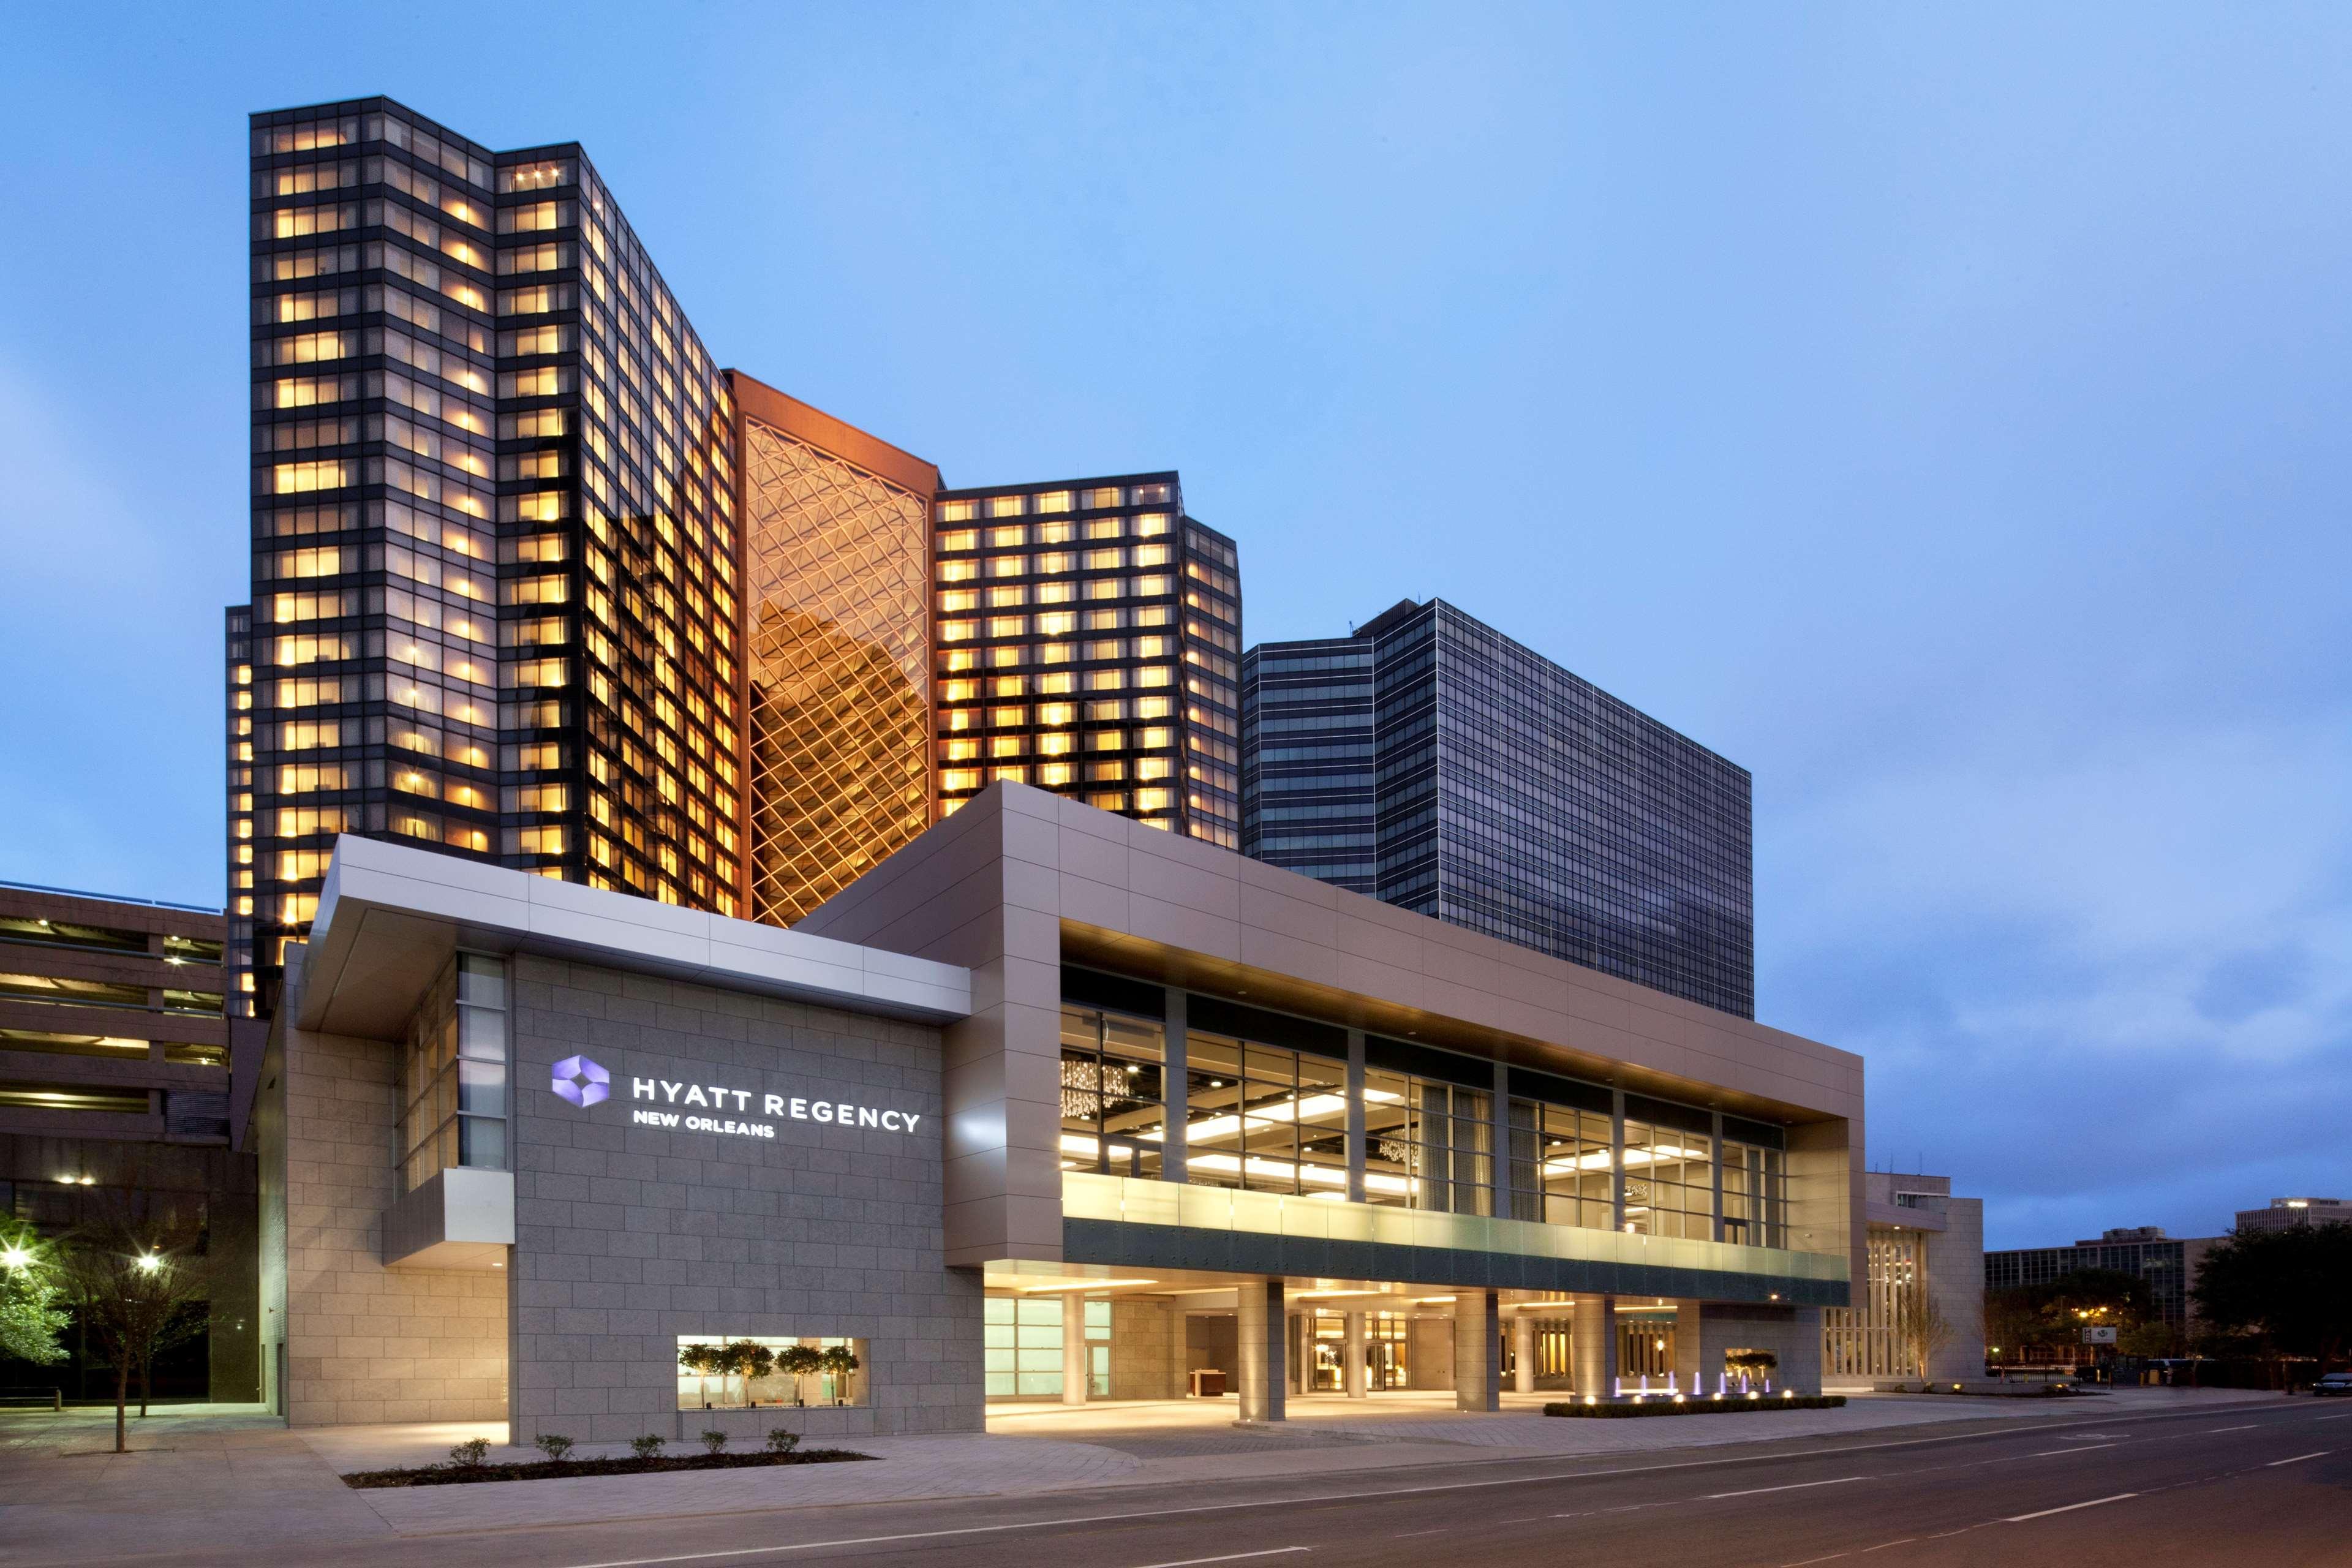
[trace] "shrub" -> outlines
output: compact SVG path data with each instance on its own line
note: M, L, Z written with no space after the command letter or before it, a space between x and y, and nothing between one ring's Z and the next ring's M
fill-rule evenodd
M699 1434L699 1440L708 1453L716 1456L726 1447L730 1440L730 1434L722 1430L706 1429Z
M1843 1395L1777 1395L1764 1398L1742 1397L1730 1399L1690 1398L1685 1403L1657 1396L1637 1403L1630 1401L1585 1404L1580 1401L1549 1403L1542 1409L1546 1416L1611 1419L1749 1413L1775 1410L1840 1408L1847 1403Z
M630 1447L634 1455L639 1459L652 1459L658 1457L667 1439L660 1435L650 1434L630 1439Z
M534 1439L535 1444L551 1462L562 1462L574 1447L574 1440L568 1436L551 1434L541 1434Z
M478 1437L457 1445L449 1450L451 1463L461 1468L472 1468L480 1466L485 1462L489 1447L488 1439Z
M796 1447L800 1439L798 1434L782 1428L771 1428L765 1435L765 1445L767 1451L776 1454L789 1453Z

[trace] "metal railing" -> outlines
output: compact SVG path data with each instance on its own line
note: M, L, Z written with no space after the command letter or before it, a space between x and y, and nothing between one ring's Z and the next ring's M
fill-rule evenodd
M218 917L225 915L224 908L108 893L0 879L0 889L67 896L101 901L171 910Z

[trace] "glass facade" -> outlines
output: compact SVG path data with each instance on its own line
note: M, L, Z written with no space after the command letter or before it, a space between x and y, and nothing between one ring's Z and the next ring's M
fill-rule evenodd
M504 960L483 954L459 953L444 972L414 1017L401 1058L399 1144L403 1190L412 1190L448 1167L506 1170L509 1060L507 969Z
M742 415L741 447L750 625L751 913L765 922L788 926L921 832L933 820L928 606L930 484L919 491L868 470L750 412L764 393L732 376Z
M1239 847L1239 658L1242 609L1234 542L1184 514L1178 475L1166 473L941 492L935 509L934 571L939 790L945 813L998 779L1028 784L1230 848Z
M565 879L733 914L741 891L744 820L732 405L724 382L598 176L576 144L494 153L382 98L253 117L251 224L253 520L251 604L231 613L231 899L239 996L271 986L286 942L306 931L336 833L387 837Z
M1076 966L1065 970L1061 1036L1062 1171L1149 1180L1176 1175L1162 1156L1169 1125L1184 1127L1183 1184L1618 1232L1634 1236L1787 1249L1790 1233L1785 1128L1766 1122L1195 994L1182 993L1185 1028L1172 1032L1165 989Z
M1066 1315L1076 1313L1087 1343L1088 1397L1108 1397L1112 1308L1108 1300L1064 1300L1059 1294L988 1297L983 1301L984 1390L987 1399L1059 1399L1065 1391L1063 1336Z
M1244 668L1243 852L1390 902L1747 1018L1755 1013L1749 777L1744 771L1444 602L1402 603L1345 638L1259 645Z

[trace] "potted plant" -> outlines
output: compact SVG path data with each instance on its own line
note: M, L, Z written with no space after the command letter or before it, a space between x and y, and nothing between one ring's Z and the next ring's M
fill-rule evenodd
M775 1352L754 1340L743 1339L728 1343L724 1350L726 1371L740 1379L743 1405L751 1405L750 1383L755 1379L768 1375L775 1364Z
M684 1370L698 1376L703 1408L710 1408L708 1386L708 1376L721 1372L720 1363L723 1352L720 1346L709 1343L695 1342L682 1346L678 1352L678 1363Z
M818 1357L821 1369L834 1378L834 1403L837 1405L844 1404L848 1374L857 1370L862 1363L846 1343L826 1347Z
M793 1381L796 1406L805 1406L803 1378L821 1370L822 1359L818 1351L805 1344L793 1344L775 1353L775 1366L778 1371L792 1377Z

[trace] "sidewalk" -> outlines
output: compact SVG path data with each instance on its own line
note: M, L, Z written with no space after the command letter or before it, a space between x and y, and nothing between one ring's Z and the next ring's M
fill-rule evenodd
M1612 1421L1544 1418L1538 1399L1513 1398L1498 1415L1454 1413L1444 1395L1391 1394L1362 1402L1314 1396L1292 1401L1289 1421L1271 1431L1235 1429L1231 1402L1028 1407L992 1414L988 1435L866 1438L843 1444L879 1462L355 1491L338 1479L346 1470L442 1461L456 1442L504 1436L502 1424L454 1424L287 1430L265 1415L235 1406L180 1410L136 1422L130 1456L89 1452L111 1446L111 1411L0 1413L0 1536L14 1559L46 1563L245 1543L262 1560L354 1542L482 1530L839 1505L1318 1475L1339 1478L1402 1466L1654 1453L1799 1437L1859 1436L1951 1421L2073 1422L2240 1404L2276 1404L2280 1396L2242 1391L2134 1389L2105 1396L2049 1401L1868 1396L1838 1410ZM576 1454L625 1452L625 1445L583 1446ZM538 1457L494 1447L492 1458Z

